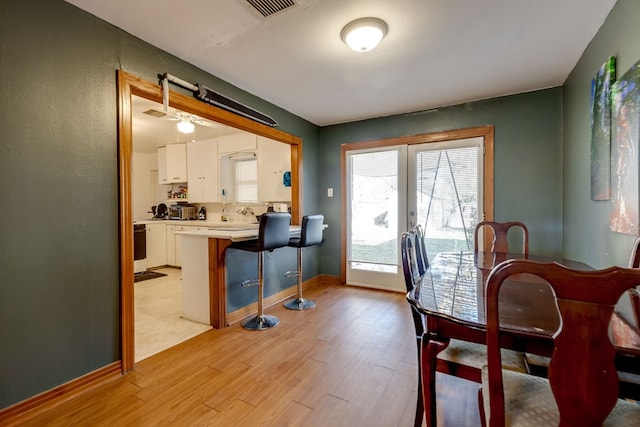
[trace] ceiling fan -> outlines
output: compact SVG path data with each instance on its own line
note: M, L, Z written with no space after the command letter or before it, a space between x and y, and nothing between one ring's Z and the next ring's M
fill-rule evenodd
M154 109L148 109L150 110L143 111L143 113L151 116L177 122L177 130L182 133L186 134L193 133L195 129L195 125L205 126L211 128L220 128L225 127L220 124L200 117L191 113L177 111L165 113Z

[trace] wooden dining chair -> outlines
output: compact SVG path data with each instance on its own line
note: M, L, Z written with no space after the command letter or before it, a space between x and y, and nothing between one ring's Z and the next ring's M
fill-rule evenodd
M480 401L483 420L489 427L557 425L562 427L593 426L610 425L640 425L640 405L619 398L619 381L615 363L616 351L609 338L609 326L615 306L623 292L640 284L640 270L618 267L595 271L573 270L556 263L540 263L528 260L514 259L502 263L491 272L486 288L487 348L488 365L483 369ZM499 296L502 284L512 276L525 274L537 276L531 283L539 287L539 278L548 282L553 291L560 320L558 329L552 336L554 348L549 369L549 379L502 369L500 346L500 313ZM528 286L526 282L518 286Z
M490 252L504 253L515 252L514 250L510 250L508 242L508 234L510 229L515 227L520 229L522 233L522 252L526 257L529 252L529 243L528 245L529 236L528 229L524 223L515 221L507 222L482 221L477 224L474 230L474 252L479 253L479 239L480 231L489 228L492 232L493 238ZM492 233L485 232L484 237L489 238Z
M621 390L621 395L636 400L640 399L640 375L620 372ZM550 361L550 357L537 355L529 353L525 353L525 359L528 365L529 372L546 378ZM640 290L633 288L628 290L629 301L634 322L633 327L640 332ZM633 243L628 264L628 268L640 268L640 237L637 237ZM617 313L615 314L620 318L624 317Z
M403 271L407 292L411 292L420 278L418 252L416 248L417 240L417 235L414 230L408 232L404 232L401 236L401 255L403 267ZM421 314L415 310L412 306L410 306L416 337L418 361L418 383L416 409L414 423L414 427L421 427L424 414L424 408L422 396L422 391L420 361L421 338L424 333L424 321Z
M449 344L438 356L436 367L437 371L475 382L480 383L481 379L481 369L486 363L486 345L453 339ZM420 264L423 260L427 260L424 241L424 234L419 226L408 232L404 232L401 237L401 254L404 276L407 292L413 291L423 276L424 272L421 273ZM410 304L413 323L415 328L418 360L418 388L415 421L415 426L421 426L424 414L424 404L422 394L422 373L420 361L420 356L422 337L425 331L424 317ZM522 353L505 349L502 356L505 368L526 372L527 368ZM426 261L425 272L428 267L428 261ZM426 386L434 387L434 383ZM419 254L424 252L424 258Z

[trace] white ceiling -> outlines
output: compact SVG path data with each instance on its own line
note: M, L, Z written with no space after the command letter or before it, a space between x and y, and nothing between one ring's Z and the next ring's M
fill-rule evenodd
M246 91L320 126L422 110L562 85L574 66L616 2L611 0L296 0L297 5L264 19L244 0L66 0L71 3L140 38ZM354 53L341 41L340 32L343 26L355 18L376 16L388 22L389 32L377 49L367 53ZM173 74L171 70L156 70Z

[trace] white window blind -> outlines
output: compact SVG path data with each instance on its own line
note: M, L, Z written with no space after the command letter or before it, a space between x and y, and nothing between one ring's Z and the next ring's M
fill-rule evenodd
M258 191L257 168L257 160L242 160L235 162L236 194L237 201L242 202L254 202L258 201Z

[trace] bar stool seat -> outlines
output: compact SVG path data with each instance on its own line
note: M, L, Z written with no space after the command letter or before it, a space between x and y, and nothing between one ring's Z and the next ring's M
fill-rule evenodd
M264 314L263 307L264 279L264 255L265 251L272 251L275 249L287 246L289 242L289 232L291 217L290 213L280 213L268 212L261 216L258 239L254 240L234 243L230 246L235 249L258 253L258 280L252 279L242 282L242 286L258 286L258 310L257 315L242 322L242 326L246 329L253 330L265 330L275 326L279 323L279 319L275 316Z
M314 301L302 298L302 284L303 280L302 267L302 249L311 246L322 244L322 238L324 215L313 215L303 216L300 237L290 239L287 246L293 247L297 248L297 270L285 273L285 277L297 277L297 297L285 303L285 307L292 310L304 310L313 308L317 305Z

